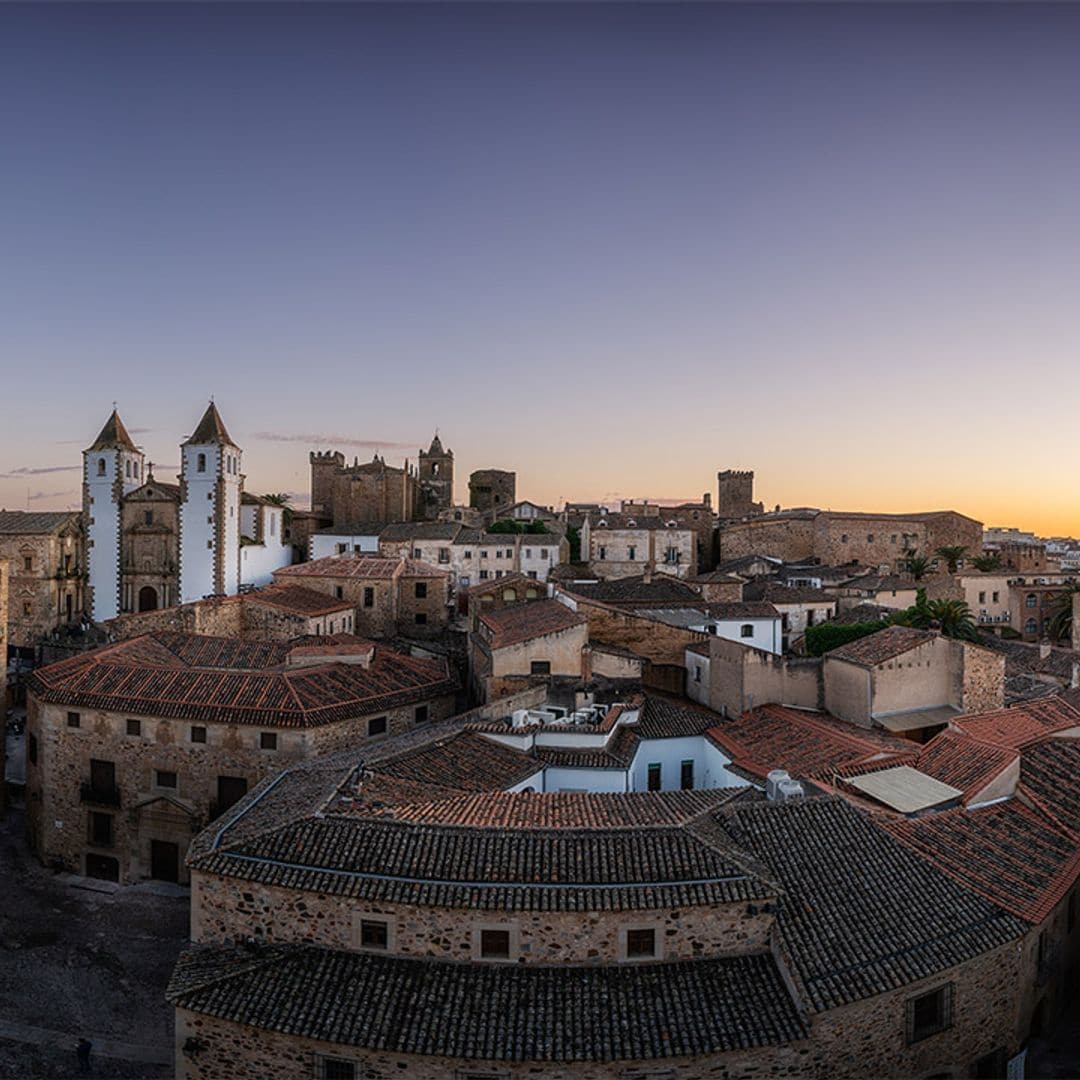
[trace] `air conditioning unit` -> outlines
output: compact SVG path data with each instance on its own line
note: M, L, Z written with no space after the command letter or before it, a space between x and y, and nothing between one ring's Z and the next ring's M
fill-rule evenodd
M805 798L805 792L803 786L800 782L792 780L787 780L780 783L778 787L778 792L776 801L783 802L787 802L801 800Z
M780 769L774 769L767 774L766 783L766 795L769 801L778 801L778 794L780 784L791 781L790 775L786 770Z

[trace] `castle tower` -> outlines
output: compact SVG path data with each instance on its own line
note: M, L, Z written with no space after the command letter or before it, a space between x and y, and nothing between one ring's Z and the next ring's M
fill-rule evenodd
M230 438L215 405L211 402L194 432L181 446L180 567L180 603L190 602L211 594L232 595L238 591L240 571L240 509L243 479L241 472L241 451Z
M95 622L115 618L121 611L121 504L123 497L143 483L144 454L135 446L115 408L93 444L83 452L83 517L86 524L86 551L89 593L88 608Z
M763 513L763 504L753 502L754 471L725 470L718 473L718 498L717 513L720 520L735 520Z
M452 450L444 450L436 431L428 451L418 450L418 475L421 488L422 516L429 520L436 520L440 511L450 508L453 504L454 459Z
M338 472L346 467L343 453L332 451L323 452L313 451L308 454L311 471L311 508L313 512L321 513L329 517L334 517L334 500L335 478Z

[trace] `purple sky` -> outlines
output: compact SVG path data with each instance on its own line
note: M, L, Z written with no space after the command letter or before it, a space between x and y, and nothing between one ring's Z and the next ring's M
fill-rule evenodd
M307 435L342 436L346 454L414 455L436 427L457 456L459 499L471 468L516 468L522 498L701 497L722 467L754 467L765 503L891 510L955 507L990 522L1080 534L1071 480L1080 374L1080 7L1031 5L357 6L0 6L0 357L0 506L50 508L76 504L79 456L116 402L165 476L212 393L244 454L249 489L307 492Z

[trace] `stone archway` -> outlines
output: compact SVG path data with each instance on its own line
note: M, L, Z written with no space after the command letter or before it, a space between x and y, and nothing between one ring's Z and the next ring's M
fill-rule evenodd
M157 590L153 587L148 585L141 588L138 595L138 611L143 612L152 611L158 609L158 595Z

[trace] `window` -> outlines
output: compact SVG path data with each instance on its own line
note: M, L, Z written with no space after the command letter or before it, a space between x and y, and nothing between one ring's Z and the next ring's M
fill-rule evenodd
M629 546L628 551L628 561L634 561L636 557L636 548L633 546Z
M99 812L90 812L88 824L88 843L98 847L111 847L113 843L113 815Z
M952 986L950 984L909 1000L906 1009L907 1031L907 1041L909 1045L941 1032L951 1027Z
M374 605L374 587L365 587L363 593L363 608L372 608Z
M362 919L360 926L360 943L362 948L384 950L388 949L388 926L386 921Z
M106 462L104 458L99 458L97 462L97 476L102 477L106 475Z
M339 585L334 587L335 595L335 599L343 599L343 587Z
M464 560L471 560L472 556L472 552L469 550L465 550L464 555Z
M485 569L481 569L479 573L479 580L487 580L489 576L489 572Z
M752 638L754 635L754 628L752 624L743 624L740 629L740 636L743 638Z
M67 712L67 727L72 728L79 728L81 724L81 714L77 712Z
M627 959L650 959L656 957L656 932L654 928L641 928L626 930L626 941L625 954Z
M199 473L204 473L206 470L206 457L205 453L200 453L197 455L196 470Z
M423 582L417 582L414 587L414 595L416 599L423 599L427 598L427 584Z
M481 550L480 553L480 558L485 560L488 556L488 551L486 550Z
M848 535L846 534L842 534L841 537L841 542L843 543L847 543L848 541Z
M368 736L373 737L387 733L387 717L385 716L371 718L368 723Z
M348 545L344 543L337 543L336 548L337 554L346 554Z
M23 602L23 615L28 617L32 615L32 602ZM75 725L69 725L72 726L78 726L77 724Z
M691 790L694 786L694 764L693 760L683 760L680 766L680 788L683 790Z
M505 556L509 559L513 557L513 549L506 549Z
M516 602L517 598L516 590L512 588L505 588L502 593L502 598L504 602Z
M480 931L480 958L485 959L510 959L510 930L486 929Z
M662 767L660 763L650 763L647 768L647 790L652 791L657 791L661 790L662 778Z
M530 662L530 675L551 675L551 665L550 661L542 660L535 660Z
M207 743L207 730L205 726L192 726L190 730L190 741L193 743Z
M33 570L33 556L25 556L23 561L24 563L24 570L28 572Z
M868 534L867 537L867 542L869 543L873 543L874 541L874 534Z
M427 723L429 719L429 707L426 705L415 706L414 713L414 723L418 725Z
M412 553L412 557L418 560L422 558L422 553L420 548L414 548Z
M1007 1060L1004 1048L999 1048L975 1061L972 1067L971 1074L977 1080L996 1080L1007 1075Z
M999 591L992 591L992 603L999 603Z
M502 550L501 549L497 549L495 555L497 559L501 559L503 556Z
M276 751L278 747L278 738L277 733L271 732L260 732L260 749L268 751Z
M414 617L414 621L415 625L427 625L427 613L415 613Z
M986 602L986 591L979 591L978 596L978 603L982 604Z
M28 743L28 759L30 764L36 765L38 757L38 744L36 736L30 733Z
M1035 594L1027 594L1025 601L1025 606L1028 608L1033 608L1037 607L1037 598Z
M338 1058L323 1057L318 1059L318 1080L358 1080L360 1074L355 1063L347 1060Z
M247 792L248 785L245 777L217 776L217 800L216 811L217 815L224 813L242 798Z
M126 722L126 732L128 736L141 737L142 731L141 724L141 720L137 719L128 719Z
M602 560L606 559L606 546L600 546L598 550L598 559Z
M448 564L450 561L450 550L447 548L440 548L438 552L438 562L441 564Z
M548 550L545 548L540 548L540 559L548 559Z
M177 775L175 771L159 770L155 770L155 786L160 788L177 789Z
M695 665L695 669L694 680L697 683L701 683L702 669L700 665Z
M1033 618L1029 618L1025 623L1025 633L1029 634L1036 634L1038 631L1038 622Z

